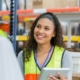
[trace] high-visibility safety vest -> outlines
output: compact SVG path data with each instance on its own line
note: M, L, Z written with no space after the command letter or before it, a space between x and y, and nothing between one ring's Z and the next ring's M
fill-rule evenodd
M30 61L26 62L25 60L24 64L24 80L38 80L41 70L40 69L36 64L36 62L33 51L32 51L31 55L32 54L30 58ZM54 50L51 57L49 61L45 67L48 68L61 68L62 58L64 52L64 48L61 48L57 46L56 47L55 45Z
M2 30L0 30L0 35L7 38L7 37L6 33Z

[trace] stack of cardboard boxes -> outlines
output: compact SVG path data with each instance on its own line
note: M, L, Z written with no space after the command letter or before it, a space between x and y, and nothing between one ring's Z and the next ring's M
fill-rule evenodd
M20 9L24 9L24 4L27 4L26 5L26 9L30 9L41 8L57 8L68 7L72 7L79 6L80 5L80 1L78 0L26 0L26 3L25 2L25 0L18 0L17 2L19 3ZM5 0L2 0L2 4L3 2L2 6L4 7L6 7L6 4L7 3L7 5L9 8L10 10L10 0L7 0L3 1ZM5 1L6 1L6 2L5 4ZM5 9L6 9L7 8L5 8Z
M29 8L31 6L33 8L31 9L38 8L56 8L69 7L74 7L78 6L78 0L31 0L26 0L29 1L31 4L31 1L32 1L32 6L30 5ZM30 4L28 2L26 3ZM28 5L27 4L27 6L28 6Z
M26 0L26 8L29 9L43 8L56 8L69 7L74 7L78 6L78 0ZM19 1L21 6L20 5L21 9L24 8L24 2L25 1L21 0Z

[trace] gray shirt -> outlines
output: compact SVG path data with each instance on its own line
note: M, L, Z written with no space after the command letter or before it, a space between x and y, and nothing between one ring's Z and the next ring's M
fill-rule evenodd
M62 61L62 68L70 68L70 70L68 74L68 79L71 80L72 80L72 66L73 68L72 63L73 65L72 58L70 52L66 50L64 53ZM23 60L22 55L23 51L21 51L18 55L18 60L21 67L22 72L23 70Z

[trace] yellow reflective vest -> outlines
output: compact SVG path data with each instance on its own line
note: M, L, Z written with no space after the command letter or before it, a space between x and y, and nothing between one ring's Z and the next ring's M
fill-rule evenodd
M24 80L39 80L37 78L39 77L41 70L36 64L36 61L35 60L33 51L32 51L30 59L30 61L26 62L25 60L24 65ZM56 47L55 45L54 50L51 57L49 61L45 67L48 68L61 68L62 58L64 52L64 48L61 48L57 46Z
M7 38L7 37L6 33L2 30L0 30L0 35Z

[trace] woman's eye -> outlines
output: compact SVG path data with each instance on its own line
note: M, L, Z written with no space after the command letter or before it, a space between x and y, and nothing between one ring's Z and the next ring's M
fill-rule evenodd
M40 28L40 26L37 26L37 28Z
M49 30L49 28L45 28L45 30Z

